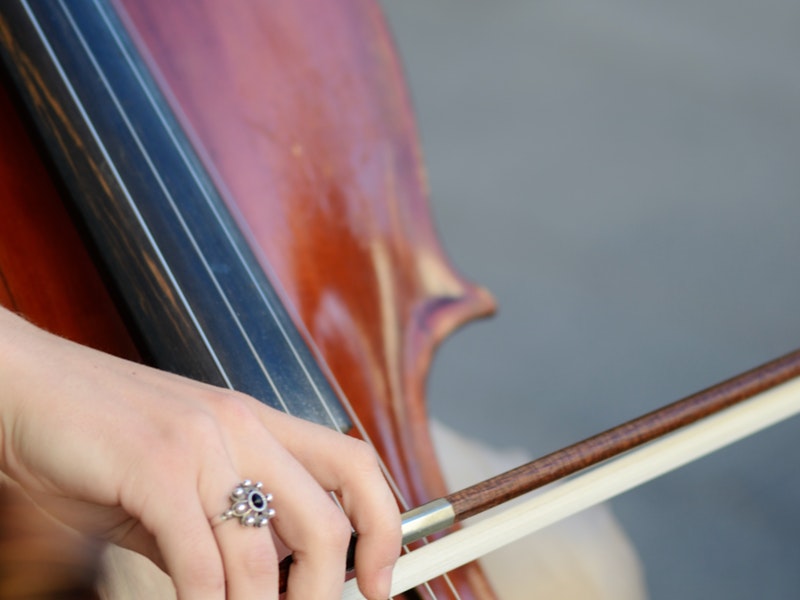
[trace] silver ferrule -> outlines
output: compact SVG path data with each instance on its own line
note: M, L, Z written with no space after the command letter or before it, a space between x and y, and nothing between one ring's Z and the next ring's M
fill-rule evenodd
M422 505L403 514L401 527L402 533L402 543L405 545L447 528L455 523L455 512L452 505L445 498L441 498Z

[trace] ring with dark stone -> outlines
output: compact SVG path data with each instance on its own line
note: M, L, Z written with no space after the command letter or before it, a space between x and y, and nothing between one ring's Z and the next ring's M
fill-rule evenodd
M233 518L238 518L243 526L260 527L267 525L270 519L275 516L275 510L268 506L272 500L272 495L263 491L263 483L244 480L232 490L230 495L231 505L229 509L220 516L223 521Z

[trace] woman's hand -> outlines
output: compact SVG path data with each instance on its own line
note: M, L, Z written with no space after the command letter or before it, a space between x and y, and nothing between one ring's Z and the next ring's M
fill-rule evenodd
M400 522L396 504L384 480L372 449L359 441L270 409L249 396L212 387L85 348L41 331L4 309L0 309L0 408L2 453L0 469L17 482L36 502L63 522L81 531L137 551L152 559L172 577L180 598L205 599L277 598L278 550L282 543L295 554L286 598L298 600L340 598L351 525L359 534L355 569L362 592L371 599L389 596L390 572L400 548ZM235 519L212 525L230 505L229 494L245 478L261 481L274 498L275 515L267 529L242 527ZM344 513L327 492L336 491Z

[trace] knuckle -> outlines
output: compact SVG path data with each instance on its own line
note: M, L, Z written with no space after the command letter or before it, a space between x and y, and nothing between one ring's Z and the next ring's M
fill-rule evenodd
M344 440L349 446L345 451L351 468L360 473L368 474L373 472L377 474L380 473L380 468L377 455L373 448L365 442L351 438L344 438Z
M226 422L241 423L246 423L253 419L253 412L250 406L250 401L249 397L241 393L229 390L219 390L214 400L213 404L220 419Z
M335 505L331 505L328 511L320 517L324 520L324 526L317 530L318 539L315 541L318 547L332 553L341 553L345 551L349 544L352 532L350 524L347 518Z

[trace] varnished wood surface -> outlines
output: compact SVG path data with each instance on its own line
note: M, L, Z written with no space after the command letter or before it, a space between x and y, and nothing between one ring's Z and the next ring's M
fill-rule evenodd
M74 225L62 200L60 185L39 155L39 149L22 120L7 88L8 81L4 76L0 81L0 126L3 142L0 146L0 301L4 306L22 314L41 327L78 342L128 358L136 358L137 352L79 233Z

